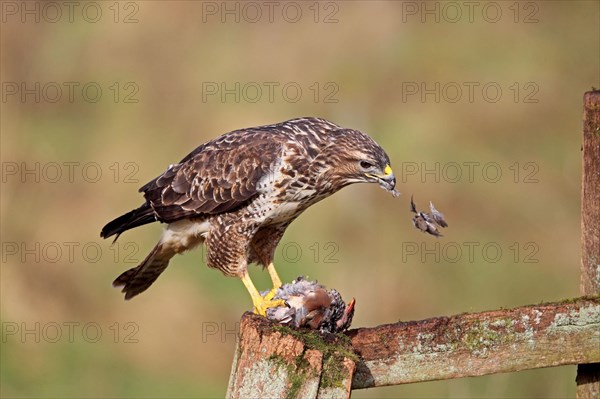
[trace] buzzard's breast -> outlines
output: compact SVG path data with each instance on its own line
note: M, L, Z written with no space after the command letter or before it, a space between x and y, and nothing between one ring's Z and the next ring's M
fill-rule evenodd
M286 201L286 202L274 204L270 207L271 209L266 213L266 217L265 222L270 223L279 223L288 221L296 217L302 210L299 202Z
M254 212L255 218L266 224L272 224L290 222L309 206L318 200L318 192L313 186L311 177L308 173L307 161L295 145L291 145L285 150L280 159L274 162L258 182L256 189L260 194L252 205Z

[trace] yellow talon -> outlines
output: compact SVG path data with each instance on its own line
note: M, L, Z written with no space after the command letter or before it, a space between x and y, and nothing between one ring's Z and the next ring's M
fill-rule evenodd
M276 300L268 300L264 298L258 302L254 302L254 313L262 316L266 316L267 309L272 308L283 306L285 306L285 301L280 299Z
M264 296L264 300L270 301L271 300L275 297L277 290L277 288L273 288Z
M285 306L285 301L279 299L273 300L278 288L274 288L264 297L261 296L255 287L248 274L246 270L242 275L241 278L252 298L253 303L254 307L254 313L262 316L266 316L267 309L281 306Z

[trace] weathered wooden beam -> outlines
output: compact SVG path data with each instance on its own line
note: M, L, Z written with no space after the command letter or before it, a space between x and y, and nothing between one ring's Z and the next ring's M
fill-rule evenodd
M226 397L234 399L257 398L327 398L336 399L349 398L356 357L349 348L349 339L343 335L323 334L306 330L297 330L273 324L264 318L246 312L241 320L236 353L234 359Z
M582 251L580 288L583 295L589 295L600 294L600 91L591 91L584 94L584 104L583 153L583 166L581 204ZM577 397L581 399L600 399L600 364L591 365L579 365L577 376Z
M417 382L475 376L562 365L600 362L600 297L596 296L562 302L527 306L517 308L434 318L421 321L403 322L349 331L353 349L360 356L352 382L352 389L358 389Z

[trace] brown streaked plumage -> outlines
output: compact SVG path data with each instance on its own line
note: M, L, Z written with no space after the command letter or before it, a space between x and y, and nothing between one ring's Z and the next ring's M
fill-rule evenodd
M102 237L118 236L126 230L156 221L168 224L158 244L140 265L121 274L114 282L114 286L122 286L126 300L145 291L167 267L170 258L202 243L206 245L208 266L221 270L225 275L241 277L252 297L256 311L264 315L267 308L280 305L282 301L272 301L275 290L265 297L261 297L248 276L247 267L249 263L257 263L268 268L275 289L282 285L272 263L275 249L289 224L308 207L350 184L361 182L375 183L396 195L395 180L385 151L368 136L356 130L346 129L324 119L306 117L270 125L232 131L198 147L180 162L172 165L160 176L140 188L146 201L139 207L107 224L100 233Z

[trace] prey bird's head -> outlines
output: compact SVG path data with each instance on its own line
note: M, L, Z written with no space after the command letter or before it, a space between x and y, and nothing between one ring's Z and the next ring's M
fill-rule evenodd
M330 133L332 145L329 149L329 161L332 165L330 171L332 178L336 180L341 187L355 183L376 183L381 187L390 192L395 196L400 195L395 189L396 180L390 164L389 158L385 151L369 136L359 131L351 129L341 129Z

